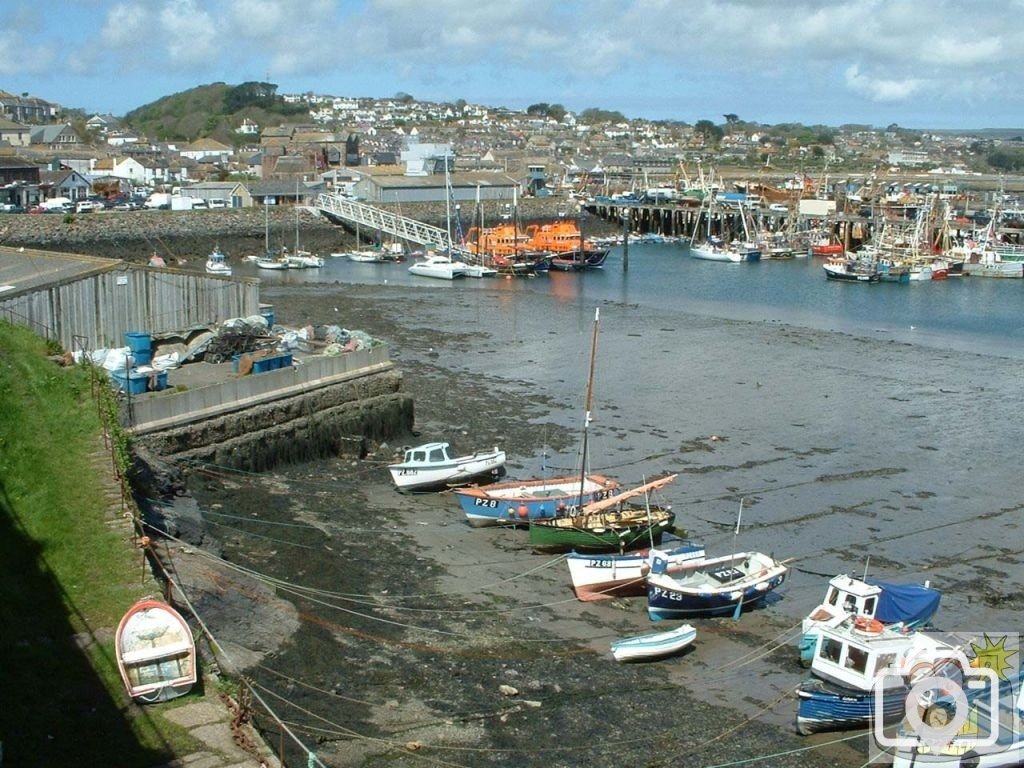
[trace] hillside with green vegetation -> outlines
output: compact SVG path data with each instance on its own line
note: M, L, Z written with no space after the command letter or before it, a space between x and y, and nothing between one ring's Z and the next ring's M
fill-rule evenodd
M4 659L4 682L0 689L0 741L5 765L60 766L156 765L165 763L174 753L169 746L189 736L162 718L127 708L127 697L115 663L113 635L122 613L155 585L144 573L142 559L121 516L118 487L113 477L110 448L105 448L100 411L110 412L109 388L103 375L94 382L87 368L60 366L50 355L60 351L25 329L0 321L0 498L0 652Z
M274 124L275 119L285 122L306 114L307 107L300 104L290 104L277 94L277 84L250 82L235 86L217 82L167 96L131 111L125 117L126 124L152 141L179 141L190 142L207 136L230 146L242 143L246 139L235 132L247 117L260 125Z

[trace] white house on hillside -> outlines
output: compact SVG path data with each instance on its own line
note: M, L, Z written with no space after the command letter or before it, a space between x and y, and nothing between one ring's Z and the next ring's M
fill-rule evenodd
M202 138L188 145L180 151L180 155L199 161L209 158L213 159L219 162L227 162L232 152L231 148L213 139L207 138Z

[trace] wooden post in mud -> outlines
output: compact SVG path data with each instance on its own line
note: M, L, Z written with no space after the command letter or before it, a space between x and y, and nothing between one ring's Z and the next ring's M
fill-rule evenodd
M628 253L629 245L630 213L628 206L624 208L623 219L623 271L628 273L629 264Z

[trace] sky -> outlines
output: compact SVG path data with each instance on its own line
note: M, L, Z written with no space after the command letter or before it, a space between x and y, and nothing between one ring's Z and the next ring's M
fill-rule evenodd
M749 122L839 126L846 123L914 128L1015 128L1024 126L1024 0L663 0L131 0L0 0L0 91L36 96L68 107L118 115L171 94L214 82L268 81L278 85L278 92L385 98L404 92L421 101L466 102L521 109L536 103L560 104L575 112L590 108L619 111L628 118L723 122L727 113Z

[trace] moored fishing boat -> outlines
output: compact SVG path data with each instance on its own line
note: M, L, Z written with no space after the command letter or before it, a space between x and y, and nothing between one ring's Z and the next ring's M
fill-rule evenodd
M627 506L625 501L664 487L674 481L677 475L673 474L647 483L609 498L586 505L579 513L551 518L530 520L529 539L532 550L543 552L562 552L573 550L584 552L624 551L647 543L654 545L660 543L663 534L674 525L674 514L669 506Z
M673 629L661 632L649 633L620 639L612 642L609 649L617 662L648 660L662 658L678 653L693 643L696 637L696 630L692 625L683 624Z
M226 256L219 248L219 246L215 246L214 250L208 255L205 267L207 273L225 276L230 276L232 273L232 268L226 261Z
M810 666L821 628L838 626L852 616L860 616L879 621L884 625L898 624L909 629L915 629L925 625L935 616L942 595L927 583L921 584L898 584L880 581L869 582L843 574L830 579L823 601L802 622L802 636L799 647L801 662L806 666Z
M561 219L554 222L526 227L528 249L535 252L551 254L551 268L563 271L575 271L603 266L611 250L606 246L598 245L585 238L576 222L568 219Z
M483 487L472 486L455 490L455 494L469 524L475 527L503 524L526 524L532 519L552 517L565 514L587 503L604 499L619 492L620 483L603 475L587 475L581 479L578 475L531 480L502 482Z
M465 484L483 477L497 477L504 472L506 453L495 446L491 451L478 451L468 455L452 456L448 442L434 442L406 449L402 461L388 465L392 479L400 491L419 491Z
M811 666L811 676L797 688L798 703L797 730L804 735L821 731L868 727L876 717L888 725L903 718L905 701L913 683L934 673L936 662L957 657L958 651L951 645L924 632L910 632L896 625L886 626L876 619L850 616L836 627L821 627Z
M570 552L566 557L573 589L577 598L582 601L592 601L615 597L644 595L646 591L646 580L655 556L666 560L668 573L677 572L684 564L702 561L706 555L703 545L685 541L679 545L665 549L651 548L639 551L619 554L593 554Z
M188 693L197 681L196 647L190 627L176 610L163 601L146 598L135 603L121 619L115 634L115 654L122 679L130 696L143 704L170 700Z
M841 282L876 283L880 281L880 275L875 262L864 259L857 259L845 257L834 257L829 259L822 265L827 279Z
M767 594L784 582L788 567L768 555L757 552L742 552L704 560L691 566L685 565L682 573L674 575L667 573L667 562L660 558L655 558L647 582L648 614L652 621L667 619L684 619L699 615L737 614L742 608L763 600Z

